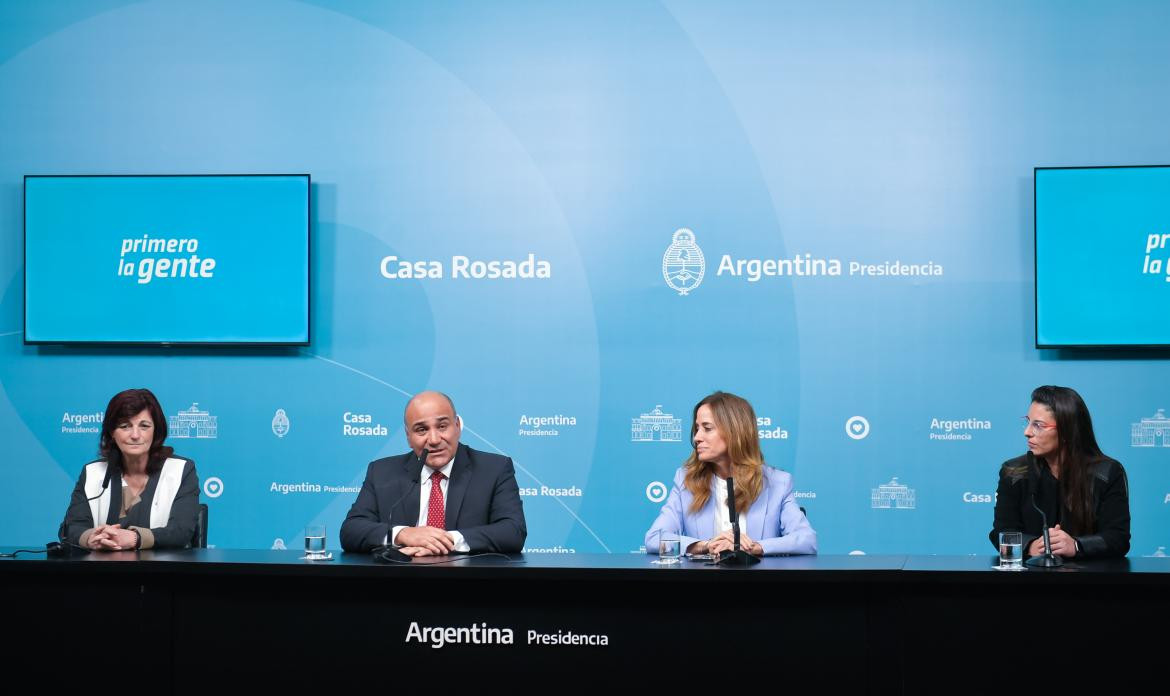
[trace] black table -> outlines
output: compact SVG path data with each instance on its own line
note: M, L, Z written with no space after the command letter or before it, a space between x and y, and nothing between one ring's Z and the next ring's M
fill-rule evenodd
M442 677L442 681L540 679L530 686L599 683L632 672L660 685L713 689L720 674L733 674L751 683L798 687L807 693L882 693L997 692L1005 682L1028 678L1039 666L1114 669L1113 678L1161 669L1162 642L1146 639L1170 608L1170 558L1143 558L1073 563L1058 571L996 572L994 556L831 556L768 558L752 568L719 568L688 561L679 566L653 566L651 556L551 554L385 565L365 556L337 553L331 562L302 562L298 551L207 550L96 554L73 560L26 557L0 560L10 634L22 637L12 665L54 667L59 680L91 679L85 656L113 645L137 660L136 674L179 693L204 693L222 677L258 677L271 686L396 684L419 669Z

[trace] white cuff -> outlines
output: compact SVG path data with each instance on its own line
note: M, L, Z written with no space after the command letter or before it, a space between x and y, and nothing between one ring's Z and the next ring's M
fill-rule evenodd
M454 543L453 551L458 552L463 552L465 553L470 551L469 545L459 531L455 530L450 530L447 532L452 539Z

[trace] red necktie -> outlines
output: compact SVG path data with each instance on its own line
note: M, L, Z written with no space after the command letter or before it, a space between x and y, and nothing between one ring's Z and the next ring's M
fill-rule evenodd
M433 471L430 477L431 485L428 507L427 520L427 525L433 527L440 529L445 529L445 515L443 495L441 488L441 481L447 477L439 471Z

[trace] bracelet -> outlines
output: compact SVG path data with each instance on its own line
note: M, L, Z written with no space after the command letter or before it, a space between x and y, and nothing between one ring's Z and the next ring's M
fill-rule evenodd
M140 532L134 528L130 529L135 533L136 537L135 545L134 546L134 550L138 550L141 548L142 538Z

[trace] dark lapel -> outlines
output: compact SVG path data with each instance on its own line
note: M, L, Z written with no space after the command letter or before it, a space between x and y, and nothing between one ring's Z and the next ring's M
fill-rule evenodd
M397 479L399 486L395 488L394 496L398 501L391 513L391 524L402 524L413 527L418 524L420 497L419 479L423 464L419 461L418 457L412 452L405 456L401 466L401 471Z
M1024 505L1025 529L1035 529L1042 530L1043 524L1043 517L1035 506L1039 505L1037 498L1039 494L1042 468L1048 466L1029 452L1028 459L1029 465L1025 479L1026 486L1024 490L1025 497L1023 501ZM1057 523L1050 519L1049 524Z
M447 530L457 529L459 515L465 495L468 489L474 473L472 460L466 446L460 444L455 458L448 487L445 515L445 526Z
M1041 476L1041 467L1048 466L1038 458L1031 456L1027 459L1030 465L1027 472L1027 479L1029 486L1029 494L1038 489Z
M109 501L109 507L105 524L115 524L120 522L120 515L122 503L122 489L123 485L120 467L114 467L110 474L109 485L110 498Z

